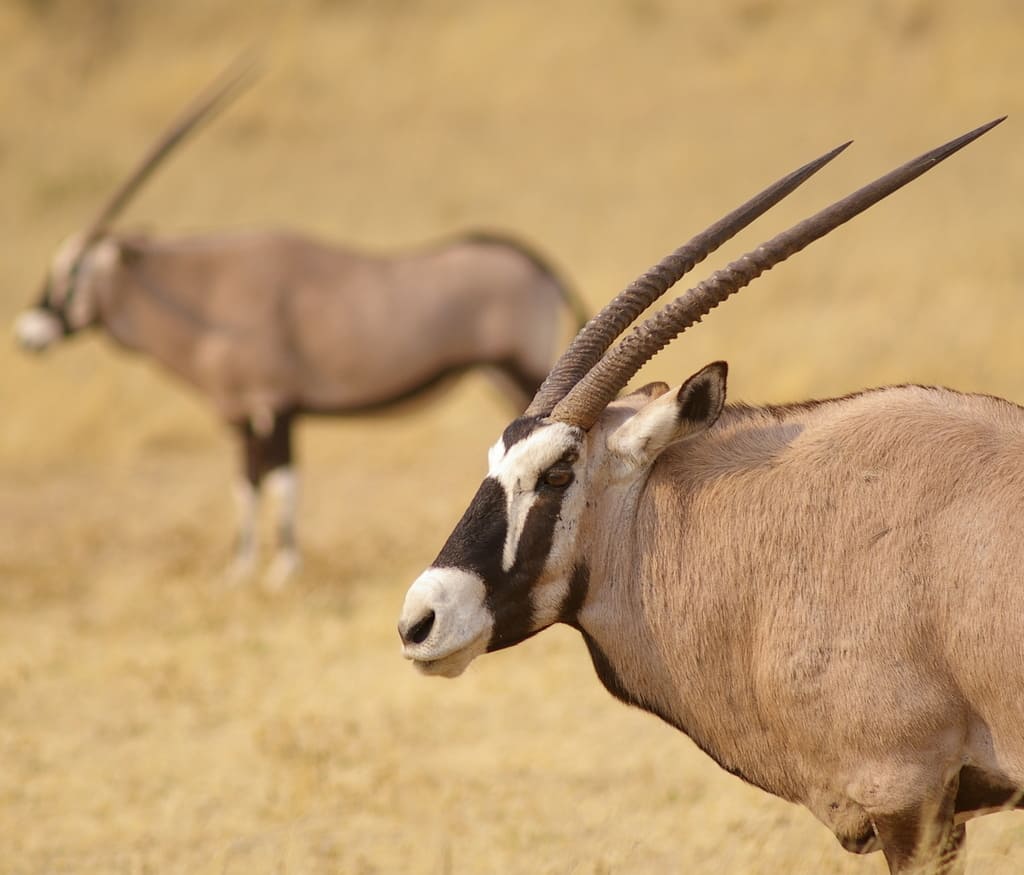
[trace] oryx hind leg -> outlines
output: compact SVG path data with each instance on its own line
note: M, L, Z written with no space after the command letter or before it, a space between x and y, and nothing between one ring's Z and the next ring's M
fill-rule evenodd
M964 824L956 824L955 815L959 776L954 776L948 783L937 801L931 800L911 809L897 813L872 816L872 820L892 875L963 875L965 858L962 852L965 844L966 829Z

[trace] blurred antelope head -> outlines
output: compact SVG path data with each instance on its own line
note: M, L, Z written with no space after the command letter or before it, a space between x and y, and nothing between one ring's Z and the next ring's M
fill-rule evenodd
M15 337L24 348L33 351L44 350L55 342L94 324L98 315L99 297L106 285L108 292L112 277L121 257L120 247L111 234L113 224L147 179L187 136L231 101L251 80L255 69L251 62L239 61L194 100L150 148L129 175L107 199L84 229L69 236L57 249L35 304L17 318L14 328Z

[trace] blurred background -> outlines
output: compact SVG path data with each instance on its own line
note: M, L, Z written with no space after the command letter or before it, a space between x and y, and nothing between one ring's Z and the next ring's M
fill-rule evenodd
M762 279L653 361L641 377L677 383L711 359L729 360L731 400L783 403L892 382L938 383L1024 401L1024 251L1019 208L1024 182L1024 7L1016 0L861 2L830 0L403 2L399 0L177 0L7 0L0 7L0 234L0 321L8 324L34 297L57 244L83 224L171 117L245 47L262 52L267 70L252 90L169 160L118 224L166 234L240 227L290 227L374 251L398 250L468 229L506 230L534 244L570 278L593 310L666 252L778 176L848 138L857 141L846 154L707 263L715 267L878 174L999 114L1010 120L936 170ZM421 679L400 659L394 626L406 585L433 558L485 471L485 452L512 413L485 378L467 376L425 405L360 419L304 422L299 431L305 571L283 595L220 585L233 534L234 444L200 400L141 358L122 353L97 332L35 359L0 343L0 873L216 873L883 873L881 857L852 858L806 813L726 776L678 733L616 702L599 686L577 634L559 628L479 662L458 683ZM972 824L969 860L974 872L1019 872L1024 844L1021 816L1001 815Z

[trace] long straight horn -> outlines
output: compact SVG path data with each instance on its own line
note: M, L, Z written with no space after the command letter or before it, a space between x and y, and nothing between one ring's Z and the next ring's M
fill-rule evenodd
M765 272L924 173L1004 120L1005 115L909 162L778 235L678 297L662 310L644 322L594 366L551 411L550 418L587 429L591 427L604 408L648 360L682 332L731 295Z
M625 329L647 308L700 262L794 190L849 146L847 142L785 176L712 225L656 264L621 292L584 326L553 367L526 411L526 415L547 414L594 365Z
M203 121L211 118L216 111L224 107L254 80L257 69L255 61L247 56L237 60L223 73L181 113L150 148L132 172L108 199L89 224L83 236L87 245L101 235L124 208L138 189L171 151L180 143Z

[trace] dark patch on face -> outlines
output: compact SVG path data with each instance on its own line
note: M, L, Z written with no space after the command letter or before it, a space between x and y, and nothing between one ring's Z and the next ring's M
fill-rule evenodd
M65 312L65 308L57 307L52 300L52 281L49 277L45 282L37 303L34 308L43 311L54 317L58 322L63 336L68 336L72 331Z
M507 532L506 506L507 502L504 486L494 478L488 477L483 482L434 562L434 567L455 567L476 573L484 580L489 591L493 581L500 579L505 575L500 564Z
M521 441L533 433L542 422L544 418L541 414L534 416L520 416L507 426L502 435L502 442L506 451L515 444Z
M478 575L484 581L486 606L494 619L494 630L487 650L503 649L518 643L538 632L531 591L544 568L551 550L555 527L561 512L566 489L538 483L535 498L525 520L512 567L506 572L501 565L508 531L507 497L504 487L496 478L488 477L484 481L434 562L434 566L459 568ZM521 417L509 426L503 439L509 445L520 440L536 428L541 417Z
M512 569L498 577L486 577L487 603L495 618L494 630L488 646L489 651L499 650L518 643L537 633L530 591L542 572L552 546L554 529L561 511L565 489L538 487L535 500L528 513L518 545L516 557ZM497 551L499 563L504 544Z

